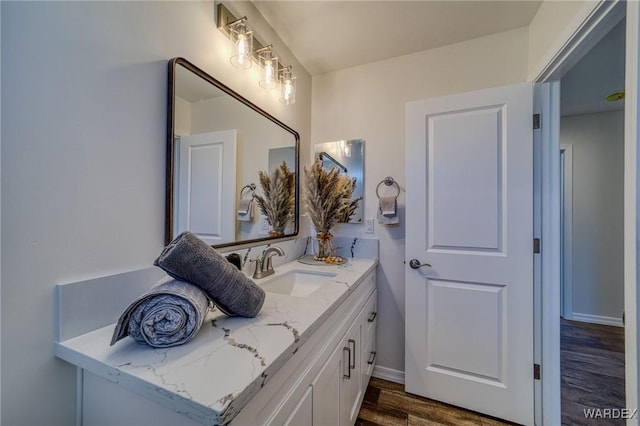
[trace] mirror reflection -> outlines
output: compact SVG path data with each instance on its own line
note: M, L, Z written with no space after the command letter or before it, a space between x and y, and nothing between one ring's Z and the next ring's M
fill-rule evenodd
M170 62L169 73L167 210L166 237L167 243L184 230L189 230L211 245L218 247L279 237L296 235L298 231L298 161L299 137L296 132L228 88L183 58L176 58ZM290 217L284 229L280 225L277 234L267 218L262 215L254 194L264 196L259 174L270 175L284 163L293 181L293 203Z
M362 223L364 214L363 203L364 184L363 180L364 174L364 139L353 139L351 140L345 140L315 144L314 150L316 155L322 160L323 167L328 170L337 167L341 173L356 179L356 183L352 198L354 200L359 200L356 209L346 222L351 223Z

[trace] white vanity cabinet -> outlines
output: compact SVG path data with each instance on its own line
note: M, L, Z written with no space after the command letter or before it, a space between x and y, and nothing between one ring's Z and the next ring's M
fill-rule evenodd
M372 329L367 326L367 319L378 314L374 311L377 292L374 292L369 298L353 324L347 332L343 341L343 348L344 362L341 384L341 425L353 425L356 420L370 376L366 376L367 364L363 359L368 357L364 351L371 352L372 348L371 335L366 333Z
M328 327L329 338L322 339L316 344L309 342L301 350L299 359L292 358L241 412L230 424L240 426L250 424L281 425L347 426L355 423L374 364L371 353L375 351L375 335L377 319L377 292L375 288L375 270L364 279L356 290L329 319L323 327ZM297 371L291 371L299 363ZM316 334L324 332L321 328ZM289 392L278 392L285 389Z
M317 376L312 384L313 392L313 425L353 425L356 420L370 376L365 376L368 367L374 364L366 364L368 358L364 352L365 348L370 351L374 342L369 341L371 336L363 333L367 329L372 332L375 340L375 324L372 328L365 325L367 318L377 315L375 311L377 292L373 292L369 298L356 319Z
M150 425L156 426L239 425L298 425L333 426L354 424L375 362L376 302L376 259L356 258L341 266L307 266L295 261L279 265L277 273L282 277L297 271L328 277L315 291L303 297L268 292L261 314L255 318L229 317L217 311L212 312L196 337L187 344L169 348L151 348L127 338L109 346L114 327L109 318L117 317L133 295L126 293L132 281L156 282L157 278L153 269L58 286L59 338L55 345L55 355L75 365L78 370L78 395L77 426ZM100 304L106 292L117 294L125 292L122 301ZM86 306L105 308L87 312Z

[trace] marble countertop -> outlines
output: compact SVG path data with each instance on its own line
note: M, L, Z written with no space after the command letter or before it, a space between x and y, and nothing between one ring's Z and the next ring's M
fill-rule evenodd
M276 267L276 275L255 282L261 285L293 270L315 271L319 273L335 273L317 290L305 297L295 297L268 292L261 313L255 318L229 317L217 311L210 312L197 336L186 344L170 348L157 349L136 343L129 337L109 346L115 323L55 344L56 356L99 376L138 392L167 407L199 422L209 424L223 424L229 422L237 413L260 389L269 376L274 375L363 279L378 263L373 259L350 259L345 265L333 266L306 265L293 261Z

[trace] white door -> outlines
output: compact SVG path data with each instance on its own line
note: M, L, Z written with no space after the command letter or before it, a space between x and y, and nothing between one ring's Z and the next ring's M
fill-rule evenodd
M235 241L235 201L236 179L235 175L236 155L236 130L227 130L180 137L178 181L178 197L177 233L189 230L209 244L213 245Z
M533 203L532 87L529 83L407 103L406 110L406 230L406 333L405 363L406 391L519 423L533 425ZM412 268L409 259L432 265Z

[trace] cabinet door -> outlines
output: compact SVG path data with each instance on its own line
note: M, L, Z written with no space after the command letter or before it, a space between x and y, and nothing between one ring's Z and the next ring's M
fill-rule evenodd
M312 384L313 390L313 426L336 426L340 424L340 417L341 383L343 374L346 374L345 368L346 352L343 356L343 346L339 345L333 352Z
M159 404L126 388L119 384L103 378L83 369L82 378L82 401L82 425L88 426L139 425L170 426L199 426L202 424L180 414L167 406Z
M313 404L312 396L313 394L311 385L306 386L308 387L295 391L284 400L278 409L270 419L262 424L270 426L280 426L284 425L299 426L313 426L312 410ZM244 418L242 422L238 422L235 418L233 424L243 425L250 423Z
M357 417L362 395L364 391L362 387L361 373L362 369L361 362L361 335L363 310L357 318L347 333L343 341L343 346L345 357L343 361L346 365L344 367L345 373L342 377L341 386L341 425L353 425Z
M284 423L284 425L299 426L311 426L315 424L313 421L313 413L312 386L309 386L300 401L291 414Z

